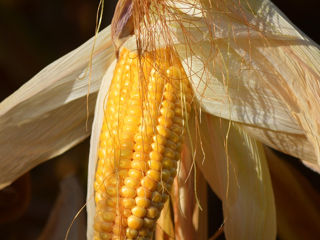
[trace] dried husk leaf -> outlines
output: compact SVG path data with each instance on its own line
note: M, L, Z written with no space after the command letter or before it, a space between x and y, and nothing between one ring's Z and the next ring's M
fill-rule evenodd
M310 168L320 173L320 167L317 162L316 155L315 157L313 147L310 143L305 135L301 134L293 134L261 128L253 127L255 126L245 125L241 124L242 128L247 132L253 137L269 146L282 152L290 155L290 154L302 160L302 162ZM308 159L305 162L304 159Z
M89 79L89 72L88 65L93 44L93 38L75 50L46 67L34 77L0 104L0 185L0 189L4 187L29 170L38 164L62 153L78 143L88 136L89 137L97 92L99 88L102 76L106 68L114 57L110 34L110 28L107 28L99 34L96 40L96 46L92 56L92 71L90 77L90 91L88 101L88 113L87 110L87 99Z
M201 142L205 156L199 151L197 152L196 159L198 166L211 187L217 194L223 203L224 223L224 228L227 239L275 239L276 235L276 217L273 193L268 167L262 145L249 136L234 123L205 114L199 127L202 141L198 140L198 149L201 149L200 144Z
M171 210L170 201L168 200L164 205L163 210L162 208L161 214L157 222L157 224L155 232L155 240L171 240L175 239L175 236L172 218L171 214Z
M197 239L196 230L192 220L194 211L197 206L196 201L194 187L194 183L193 170L190 174L190 170L192 170L193 161L192 157L191 150L184 145L181 156L181 160L179 163L177 177L174 181L173 186L173 195L172 199L174 215L175 235L175 240L188 240Z
M318 45L304 35L285 17L283 13L268 0L248 1L215 1L204 0L200 1L187 1L182 5L177 5L177 18L185 21L178 23L172 22L172 30L177 44L176 48L184 62L184 67L191 77L193 85L202 108L206 111L217 116L250 125L255 136L265 143L270 145L270 140L263 130L280 133L282 141L288 139L289 143L284 143L278 149L294 156L302 158L312 165L320 163L319 152L319 105L320 53ZM303 148L291 148L292 142L302 143ZM198 11L188 11L197 7ZM254 128L259 129L256 133Z
M92 130L90 144L89 162L88 171L87 201L87 239L93 239L93 227L95 212L94 185L96 165L98 154L99 139L103 121L104 117L104 112L107 96L108 98L108 92L111 82L113 76L113 72L117 61L113 61L105 73L102 80L97 99L96 104L93 123L92 126Z

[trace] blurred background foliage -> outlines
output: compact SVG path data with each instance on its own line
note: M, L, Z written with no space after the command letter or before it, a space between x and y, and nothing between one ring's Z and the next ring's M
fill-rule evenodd
M80 45L94 35L95 21L98 1L88 0L0 0L0 7L0 101L12 93L43 68L52 62ZM74 176L83 194L86 190L86 177L89 141L87 140L66 153L39 166L20 178L13 184L0 192L0 239L22 239L27 240L36 239L40 236L45 240L44 229L60 192L59 184L69 176ZM320 43L319 15L318 16L319 3L315 0L300 1L296 0L275 0L275 4L303 31L316 42ZM210 203L208 207L209 223L208 236L212 236L222 223L221 203L210 190L208 196ZM303 174L319 192L320 186L319 176L304 167L295 159L290 158L289 163ZM103 26L110 24L117 0L107 0L105 4ZM217 239L224 239L223 234ZM82 213L82 218L85 219L85 213ZM82 197L82 204L84 204L84 195Z

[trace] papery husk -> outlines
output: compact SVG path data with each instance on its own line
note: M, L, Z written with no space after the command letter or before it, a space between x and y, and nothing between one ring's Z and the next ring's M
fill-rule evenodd
M108 98L108 91L112 80L113 74L114 69L116 65L116 61L113 61L105 73L102 80L97 99L96 104L94 115L94 120L92 126L92 130L90 142L90 149L89 158L88 175L87 198L87 239L93 239L93 227L95 212L94 185L95 176L97 157L98 159L98 151L100 135L104 117L104 112L107 96Z
M100 86L101 79L107 67L114 58L109 27L98 35L94 51L91 55L94 37L81 46L48 66L0 104L0 189L4 187L35 166L64 152L90 135L94 109L97 92ZM92 55L92 69L87 68Z
M262 145L249 136L234 123L213 116L208 114L203 114L198 130L192 129L193 124L190 124L190 128L193 133L192 136L196 136L196 132L200 133L201 140L194 141L194 145L197 146L196 162L210 186L223 202L224 224L224 231L227 239L264 239L268 240L276 238L276 216L274 198L268 166ZM203 147L204 152L200 151Z
M306 135L300 134L293 134L270 130L262 128L258 128L253 126L241 124L242 128L252 136L256 139L264 143L269 146L282 152L300 158L303 163L314 171L320 173L320 168L315 157L313 147L307 139Z
M320 194L303 174L289 164L289 159L285 160L282 156L276 155L271 149L266 149L266 154L268 161L274 192L277 211L278 237L283 240L302 240L306 239L310 240L319 238L320 234Z
M175 239L175 235L173 223L173 219L171 215L171 209L170 200L168 200L164 205L163 210L162 208L161 214L157 222L155 233L155 240L171 240Z
M189 240L196 239L196 230L192 220L194 211L196 206L196 201L194 187L194 182L193 171L191 171L193 166L193 162L192 155L189 149L184 144L181 156L181 160L179 164L177 176L174 181L173 186L172 199L174 215L175 231L175 240Z
M171 22L172 35L176 43L176 49L179 53L186 71L188 72L198 99L203 109L207 112L214 115L249 125L249 133L253 133L261 141L284 152L300 158L312 165L320 166L319 149L319 107L320 53L318 45L304 35L285 17L283 13L268 0L248 1L211 1L207 0L195 1L180 1L175 5L177 22ZM275 142L284 141L280 146L270 143L268 132L274 132ZM300 143L304 147L292 147L292 142Z

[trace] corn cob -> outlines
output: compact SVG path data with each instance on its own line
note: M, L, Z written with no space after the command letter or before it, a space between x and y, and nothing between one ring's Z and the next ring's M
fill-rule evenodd
M154 228L162 208L170 193L171 188L177 169L177 162L180 158L181 148L184 130L184 126L191 109L192 91L188 83L187 77L178 59L170 48L168 48L140 56L125 49L121 51L114 73L106 106L103 124L100 136L98 162L95 179L95 195L96 211L94 227L95 231L94 239L152 239Z

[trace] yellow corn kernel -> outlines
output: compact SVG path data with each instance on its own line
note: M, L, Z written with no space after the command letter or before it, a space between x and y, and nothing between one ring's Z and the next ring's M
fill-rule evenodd
M161 176L162 180L166 182L169 178L171 174L171 172L169 170L165 169L163 169L161 173Z
M157 182L151 179L151 178L147 176L145 177L141 180L141 184L142 186L150 191L154 191L157 187Z
M138 234L140 234L138 235L144 237L148 236L149 232L147 229L141 229Z
M138 231L134 229L128 228L126 230L126 236L129 238L136 238L138 235Z
M123 207L128 209L129 208L133 208L131 207L135 206L135 202L133 198L122 198L121 201L121 203Z
M164 155L164 157L172 159L174 159L174 158L176 154L176 152L169 148L166 148L163 155Z
M106 192L109 196L114 197L117 195L117 190L114 186L110 186L106 188Z
M127 219L123 217L119 216L116 216L115 221L114 219L115 226L127 226Z
M147 228L153 228L155 224L155 221L151 219L147 218L144 218L144 222L143 226Z
M126 218L130 216L131 216L131 210L129 209L125 209L123 210L123 214Z
M159 154L163 153L164 149L165 151L165 147L164 146L160 144L155 142L156 143L153 143L151 144L152 150L161 153Z
M147 217L153 219L157 218L159 216L159 212L158 208L154 207L149 207L147 210Z
M161 135L159 134L155 134L157 135L153 136L153 142L161 145L165 145L167 141L167 139Z
M121 235L122 227L121 225L114 225L112 229L112 234L113 232L112 236L113 234L112 238L113 236L112 240L113 239L116 237L120 236Z
M168 137L170 133L169 129L165 127L162 125L158 125L157 128L158 133L165 138L166 138Z
M152 197L152 201L153 203L157 203L162 201L162 196L159 192L155 191L154 193L153 191Z
M125 185L131 188L135 188L136 187L140 184L138 180L136 178L128 177L127 177L124 182Z
M144 161L137 160L133 160L131 163L131 167L134 169L139 170L145 172L147 168L147 163Z
M149 178L157 182L160 181L161 175L159 171L153 170L148 170L146 174Z
M169 169L169 170L174 168L175 170L177 167L177 163L176 161L169 158L164 158L162 162L163 168L168 169Z
M115 208L113 207L115 207L117 202L117 198L108 198L104 200L106 201L105 202L107 206Z
M160 161L162 159L162 155L158 152L156 151L152 151L149 156L150 156L150 159L156 161Z
M137 217L141 218L145 216L147 211L146 210L146 209L142 207L137 206L133 208L132 207L132 211L131 209L133 215Z
M127 198L131 198L135 197L136 193L135 189L127 186L123 186L121 189L121 196Z
M148 164L149 168L155 170L160 171L162 167L162 163L159 161L154 160L150 160L149 162L148 160Z
M129 176L136 179L141 179L143 175L143 172L139 170L134 169L130 169L128 173L128 177Z
M164 127L169 128L171 127L173 123L172 119L168 118L170 117L164 116L162 116L158 118L158 123L161 125L166 126Z
M127 159L122 159L121 161L120 159L119 166L120 168L129 169L130 169L131 165L131 160Z
M106 232L110 232L112 230L113 224L114 223L102 221L101 220L100 225L99 227L101 231Z
M105 240L111 240L112 238L112 234L111 233L107 233L103 232L101 233L100 234L100 239Z
M152 192L147 189L143 187L139 187L137 190L137 195L140 197L150 198L152 194Z
M151 202L148 198L144 197L136 197L135 200L137 206L145 208L149 207Z
M114 221L115 217L116 217L116 213L115 213L114 209L110 208L109 212L106 208L105 212L102 213L102 216L103 220L108 221L106 222L110 222Z
M132 229L138 230L139 229L143 226L143 219L140 218L132 215L129 217L128 218L128 227Z

